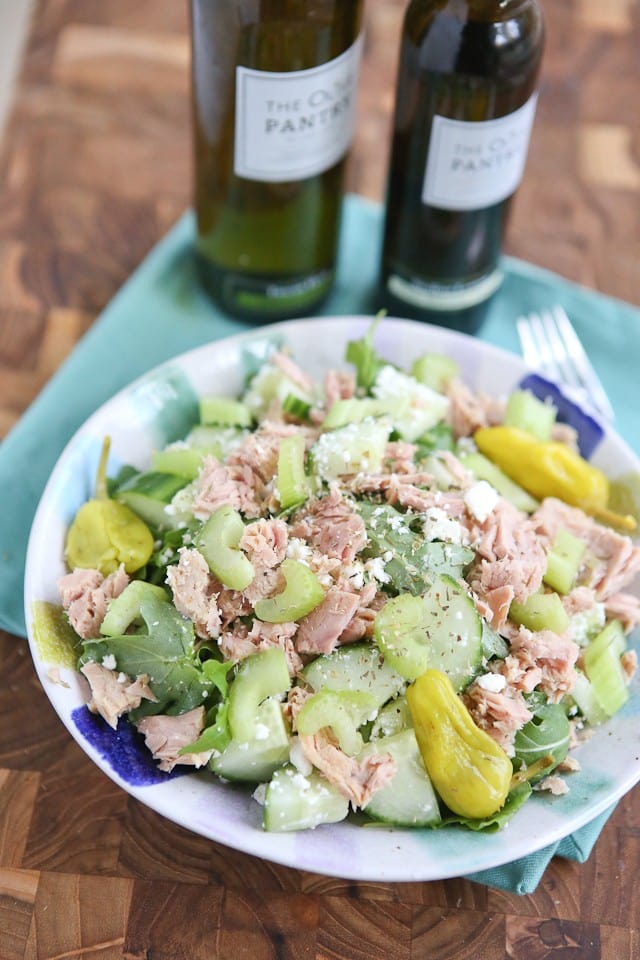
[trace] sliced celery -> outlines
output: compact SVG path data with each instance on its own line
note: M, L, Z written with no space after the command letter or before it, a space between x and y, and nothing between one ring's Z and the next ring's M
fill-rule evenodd
M229 713L228 718L232 739L241 742L248 742L256 737L257 706L268 698L285 693L291 685L286 656L283 650L276 647L257 652L243 660L231 685L229 696Z
M417 358L411 369L411 375L421 383L440 393L445 392L447 385L459 372L458 363L452 358L444 354L428 352Z
M281 508L286 510L305 501L309 495L309 482L305 472L305 441L302 434L294 434L283 439L280 444L278 459L278 468L276 485Z
M158 472L176 475L191 480L195 479L201 470L204 459L208 453L205 448L181 446L168 447L163 450L153 451L151 459L151 465L153 470Z
M558 634L564 633L569 625L569 618L557 593L536 593L528 597L524 603L513 601L510 607L509 616L511 620L535 632L547 629Z
M585 674L581 671L577 670L574 684L571 694L573 700L585 720L592 726L596 726L604 722L608 719L608 715L602 707L597 699L594 686Z
M617 620L611 620L603 628L591 641L586 648L583 655L585 664L588 670L589 664L594 661L608 648L612 648L616 655L619 657L626 651L626 638L623 627L621 622Z
M547 565L544 577L544 582L553 589L563 594L568 594L575 582L586 548L586 543L565 529L561 528L557 533L553 545L547 555Z
M377 707L376 698L371 694L361 691L337 691L324 688L314 694L304 703L297 716L296 723L299 734L312 735L325 727L330 727L337 739L342 750L351 757L356 754L363 748L363 738L358 729L375 713Z
M551 431L556 419L557 410L551 404L541 401L530 390L521 390L512 392L508 399L504 417L505 426L516 427L534 435L538 440L547 441L551 439Z
M251 583L255 575L255 571L251 563L238 546L244 530L244 524L239 514L229 505L222 505L205 522L196 539L195 546L202 553L212 573L226 586L232 589L242 591Z
M612 716L625 704L629 697L629 692L625 675L619 656L613 647L609 645L599 656L591 658L587 661L586 655L589 649L585 650L585 669L596 699L602 709L608 717Z
M308 614L324 600L324 589L315 575L304 563L288 558L282 562L279 568L285 579L286 583L284 590L273 597L258 601L255 605L255 615L260 620L271 623L281 623L299 620Z
M141 616L140 610L141 604L145 596L154 595L161 600L168 601L168 595L162 587L154 585L142 580L133 580L125 588L122 593L109 601L107 611L100 628L101 635L113 637L124 635L131 624Z
M389 415L391 419L402 417L407 412L409 405L409 399L400 397L383 400L368 397L364 398L354 398L336 400L329 410L322 424L322 430L331 430L351 424L359 423L370 417L379 417L385 415Z
M230 426L249 427L252 422L252 412L247 404L226 397L216 396L202 396L200 400L200 419L202 424L207 425L216 424Z
M292 417L304 421L308 420L311 408L311 404L296 394L288 393L282 402L282 412Z

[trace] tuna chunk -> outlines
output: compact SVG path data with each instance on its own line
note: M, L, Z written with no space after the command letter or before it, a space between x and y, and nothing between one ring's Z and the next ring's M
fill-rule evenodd
M195 753L179 754L182 748L196 741L205 726L205 709L201 706L178 716L158 715L143 718L137 725L139 731L144 735L146 744L155 759L160 760L159 769L170 772L178 763L198 767L204 766L212 756L213 750Z
M120 595L129 582L129 578L121 564L117 570L105 577L97 570L79 568L59 579L57 584L61 597L63 606L66 611L71 625L78 635L84 639L95 638L99 636L101 626L107 611L108 601Z
M506 587L511 589L516 600L523 602L540 588L547 563L545 550L537 535L534 522L502 497L485 521L471 520L469 524L469 537L479 557L468 577L469 583L480 598L486 600L493 609L497 605L489 599L495 590ZM502 593L498 598L497 607L505 597Z
M521 626L511 638L510 655L505 659L504 666L501 671L506 678L508 684L525 691L531 690L537 686L545 693L551 702L559 702L566 693L570 693L573 688L576 676L575 666L579 653L579 647L570 639L547 630L533 632Z
M333 485L327 496L309 501L299 513L290 530L290 535L303 540L330 558L334 558L346 563L351 563L366 543L366 531L364 522L356 511L353 503L343 495L337 485Z
M554 540L558 530L564 528L585 542L589 553L596 563L585 562L586 580L584 584L593 588L598 599L605 600L627 587L640 571L640 547L634 545L629 537L599 523L579 509L568 505L555 498L546 498L533 516L538 534L550 542Z
M278 367L285 375L303 391L307 394L312 395L315 388L314 382L310 375L305 371L288 355L280 351L276 351L270 356L270 361L273 365Z
M216 582L210 573L208 565L201 553L195 549L183 547L179 551L179 563L167 568L167 582L171 588L175 606L180 613L193 621L197 635L203 639L219 636L221 624L220 614L214 589Z
M503 418L504 408L504 402L481 394L476 394L464 382L457 378L453 378L449 383L447 389L447 395L450 402L448 418L456 438L472 436L476 429L500 422Z
M252 476L236 469L232 471L222 464L213 456L207 456L196 481L193 505L193 512L197 519L204 521L221 506L228 505L250 517L258 516L261 508L255 499L252 484Z
M638 626L640 626L640 598L632 594L620 593L616 593L609 596L605 602L605 610L608 619L615 619L620 620L626 633L630 632Z
M129 711L138 707L143 699L154 701L158 700L148 685L148 677L140 676L133 682L125 674L120 674L96 662L88 662L81 667L81 671L88 681L91 691L91 697L88 706L91 711L100 715L113 729L117 728L118 718Z
M396 763L389 754L372 755L361 761L347 755L340 749L328 730L324 729L312 736L300 735L299 740L304 754L311 764L323 773L327 780L335 785L350 802L354 808L363 807L369 802L374 794L388 784L396 773Z
M510 756L514 755L513 741L518 730L534 716L526 706L521 692L516 690L514 694L485 688L475 681L465 691L463 699L476 724L487 732L505 751Z
M352 398L355 395L356 385L355 377L351 371L330 369L325 376L323 382L326 410L330 409L333 404L339 400Z
M405 475L410 474L414 474L416 469L414 459L416 453L418 449L416 445L405 441L394 441L387 443L384 460L385 466L385 470L390 473Z
M277 519L270 520L260 519L247 525L242 536L239 546L245 553L257 572L262 572L277 566L285 558L288 541L288 530L287 525L284 521Z
M296 639L296 648L300 654L326 654L331 652L337 644L339 639L356 614L360 605L358 594L342 590L337 587L331 587L320 605L300 621Z
M224 631L219 640L219 647L225 660L230 660L237 663L261 650L278 647L285 653L290 676L294 676L303 668L303 663L295 647L293 639L298 628L298 624L294 622L271 624L255 620L250 631L243 623L237 624L233 631Z

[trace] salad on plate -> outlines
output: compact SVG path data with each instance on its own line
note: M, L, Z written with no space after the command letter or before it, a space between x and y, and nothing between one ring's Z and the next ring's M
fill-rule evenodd
M521 388L502 399L475 393L462 381L455 360L441 353L425 353L407 371L387 362L375 349L375 322L363 338L349 342L344 365L316 383L285 349L275 348L236 399L209 393L199 398L199 420L182 440L156 450L145 470L124 466L108 477L109 438L105 436L93 497L78 510L65 536L66 573L59 581L60 627L71 634L90 709L115 729L123 716L136 730L162 771L206 767L224 781L244 782L262 808L265 831L299 831L356 815L361 821L403 827L436 827L455 822L475 830L500 828L536 791L565 794L580 768L572 749L626 703L637 660L627 638L640 622L640 603L629 587L640 569L640 550L632 539L636 521L611 509L606 475L580 455L576 429L558 420L556 406Z

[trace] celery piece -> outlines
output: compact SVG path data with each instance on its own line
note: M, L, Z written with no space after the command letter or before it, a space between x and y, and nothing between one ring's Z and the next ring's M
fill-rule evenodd
M421 383L440 393L445 392L447 385L459 373L459 366L454 359L444 354L428 352L417 358L414 362L411 369L411 375Z
M194 544L204 557L212 573L226 586L232 589L242 591L251 583L255 575L255 571L251 563L238 546L244 530L244 524L240 515L230 505L225 504L215 510L203 525Z
M228 718L232 739L241 742L248 742L255 737L257 707L268 698L285 693L289 690L291 684L285 652L280 647L272 647L258 652L246 658L240 663L237 674L231 684L228 700L229 704Z
M286 581L284 590L273 597L260 600L255 604L255 614L258 619L270 623L281 623L299 620L308 614L324 600L324 589L315 575L304 563L288 558L282 562L279 568Z
M388 365L379 370L371 392L376 398L385 402L395 401L399 398L408 402L407 413L393 418L393 426L403 439L409 442L413 442L444 419L449 409L450 403L447 397L415 379L415 378Z
M543 578L545 583L553 589L562 594L567 594L573 586L586 548L586 543L565 529L561 528L557 533L552 546L547 555L547 567Z
M586 674L591 684L597 702L608 717L612 716L625 704L629 697L629 692L626 677L621 663L620 656L616 650L614 644L610 644L599 655L589 657L589 647L585 650L584 657Z
M309 495L309 483L305 471L305 440L302 434L295 434L286 437L281 441L279 450L276 486L281 507L284 511L305 501Z
M263 825L267 832L285 832L311 829L323 823L339 822L346 818L349 808L349 800L332 784L316 771L304 776L294 766L285 766L274 773L265 793Z
M557 412L555 407L549 403L539 400L530 390L519 390L512 393L508 398L504 417L504 425L519 428L533 435L540 441L547 441L551 439L551 431L556 419Z
M592 726L597 726L608 719L608 715L601 705L596 695L594 686L585 674L581 670L576 670L576 676L571 693L571 697L586 721Z
M623 627L621 622L617 620L610 620L603 628L591 641L586 648L583 655L585 664L588 672L589 664L596 660L606 649L612 648L614 653L619 657L626 651L626 638Z
M371 694L361 691L339 691L323 688L305 701L296 718L296 724L299 734L312 735L325 727L330 727L336 737L343 752L351 756L356 754L363 748L363 740L358 728L371 718L377 707L376 698Z
M177 446L170 446L163 450L153 451L151 459L151 466L154 471L183 477L187 480L194 480L200 472L204 459L209 451L203 448L189 447L183 445Z
M539 507L539 501L533 497L519 485L504 473L501 469L482 453L474 451L469 453L459 453L459 460L473 475L476 479L488 481L502 497L524 512L532 513Z
M200 420L202 424L207 425L215 424L231 426L248 427L252 424L252 414L250 409L245 403L225 397L215 396L202 396L200 400Z
M511 620L535 632L547 629L558 634L564 633L569 625L569 619L558 593L535 593L530 596L522 603L514 600L511 604L509 614Z
M238 447L250 431L246 428L237 426L206 424L198 424L191 429L184 440L187 446L202 450L208 455L212 455L221 460L226 459L230 452Z
M119 595L108 602L107 612L101 624L100 631L102 635L111 637L123 635L134 621L141 620L141 605L145 597L155 595L160 601L168 601L168 595L162 587L154 585L142 580L132 580Z

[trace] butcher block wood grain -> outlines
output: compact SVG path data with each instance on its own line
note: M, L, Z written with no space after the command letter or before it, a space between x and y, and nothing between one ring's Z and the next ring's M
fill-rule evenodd
M636 789L620 803L585 865L554 859L535 893L521 897L459 879L430 883L354 883L295 871L213 844L169 822L132 799L93 766L56 717L39 687L24 640L0 633L0 960L144 960L485 960L640 959L640 792ZM0 149L0 435L5 435L127 277L191 201L187 9L184 0L38 0L11 111ZM539 108L525 181L517 198L506 249L611 295L640 303L640 126L636 107L640 82L640 5L637 0L545 0L548 40ZM367 0L365 48L357 134L348 174L348 188L380 201L383 197L402 0Z

